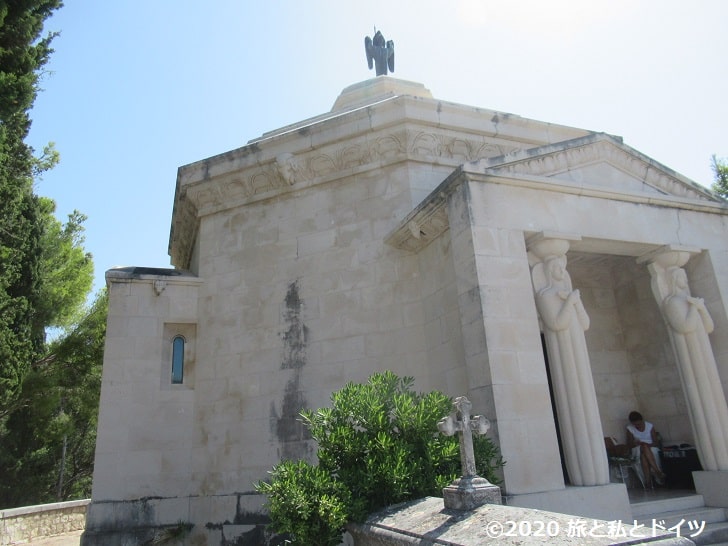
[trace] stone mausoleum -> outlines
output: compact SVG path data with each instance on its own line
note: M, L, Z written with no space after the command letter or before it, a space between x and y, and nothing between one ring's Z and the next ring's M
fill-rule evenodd
M106 272L110 300L93 491L83 544L112 544L179 521L194 523L191 544L261 544L265 516L253 485L283 458L311 458L316 451L297 419L300 409L327 406L331 392L383 369L415 377L417 390L440 389L453 396L466 395L492 424L491 433L505 460L502 491L507 504L608 519L631 518L626 487L610 480L603 438L611 435L624 442L627 414L636 408L660 430L664 441L695 445L704 471L695 473L695 486L711 505L728 506L728 204L713 193L623 143L619 137L439 100L420 84L382 76L345 88L328 113L265 134L241 147L178 169L169 247L173 269L122 267Z

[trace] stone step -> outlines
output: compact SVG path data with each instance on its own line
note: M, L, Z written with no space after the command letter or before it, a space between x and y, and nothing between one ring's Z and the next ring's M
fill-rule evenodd
M633 503L632 502L631 507L633 518L639 520L648 515L666 512L690 509L704 507L704 499L702 495L694 494L678 497Z
M712 523L707 525L701 534L690 539L698 546L705 546L709 545L716 546L728 546L728 522L723 522L721 523Z
M725 508L705 507L703 495L692 494L679 497L649 501L638 502L631 505L633 516L640 524L651 527L654 521L659 522L663 527L668 528L676 526L682 519L681 534L700 546L728 546L728 512ZM701 533L695 537L688 536L696 531L690 529L688 523L693 521L700 525L703 520L706 524Z
M706 524L715 523L721 523L726 522L726 516L725 509L712 507L697 507L699 508L682 509L658 512L651 514L647 514L638 518L638 522L646 526L652 526L653 520L665 528L669 528L677 525L680 521L684 521L684 528L687 529L687 522L695 522L699 525L703 520Z

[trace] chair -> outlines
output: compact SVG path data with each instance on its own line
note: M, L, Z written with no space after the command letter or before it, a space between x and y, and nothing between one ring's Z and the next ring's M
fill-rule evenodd
M634 468L634 462L631 457L608 456L609 465L617 471L618 479L629 488L630 476L629 474L630 468Z
M638 446L631 449L626 445L617 443L616 439L611 437L605 437L605 444L607 452L609 465L617 470L620 481L629 487L628 483L630 482L629 471L632 470L639 480L644 490L647 489L647 481L642 470ZM659 453L659 448L653 447L652 449L659 467L662 468ZM649 480L650 487L652 487L652 480Z
M607 453L608 461L610 468L616 470L620 481L627 487L630 479L629 472L630 468L633 468L634 462L628 446L618 443L616 439L612 437L605 437L604 440Z

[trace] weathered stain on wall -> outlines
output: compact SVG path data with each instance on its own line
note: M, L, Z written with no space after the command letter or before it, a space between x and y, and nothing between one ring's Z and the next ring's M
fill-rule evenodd
M283 342L283 355L281 363L281 370L292 370L292 376L287 382L280 405L280 413L274 400L270 409L272 431L281 444L280 458L285 459L305 458L309 450L307 441L310 437L307 430L299 420L299 412L308 405L300 386L302 371L306 364L306 354L308 330L303 321L303 302L300 296L299 283L297 279L289 285L284 300L284 306L283 319L286 329L281 335Z
M289 285L285 300L284 320L288 327L282 335L284 346L284 356L281 367L283 369L299 369L306 365L307 328L303 321L303 303L299 294L298 280Z

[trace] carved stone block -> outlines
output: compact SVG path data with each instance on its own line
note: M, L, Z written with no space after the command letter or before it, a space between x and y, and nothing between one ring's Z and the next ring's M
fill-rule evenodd
M492 484L486 479L475 476L476 477L463 478L457 479L450 485L443 489L444 504L446 509L459 510L472 510L485 504L502 504L500 487Z

